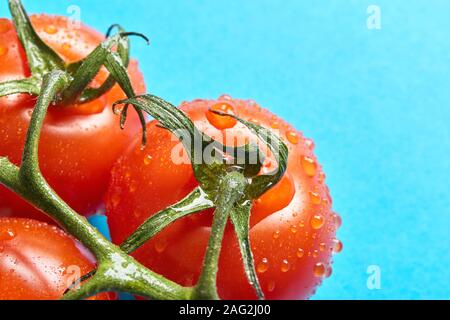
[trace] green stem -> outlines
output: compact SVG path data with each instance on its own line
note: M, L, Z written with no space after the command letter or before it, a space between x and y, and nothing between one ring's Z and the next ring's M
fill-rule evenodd
M243 195L248 182L241 173L233 172L226 175L223 179L220 185L217 202L217 207L215 212L208 246L206 252L202 272L197 285L194 290L193 295L194 299L205 300L215 300L220 299L217 290L217 276L219 260L224 232L230 212Z
M140 247L147 241L157 234L169 225L178 220L188 215L212 208L215 205L208 198L201 188L197 188L185 198L178 203L168 208L161 211L150 218L143 224L121 245L121 249L125 252L129 254L136 250Z

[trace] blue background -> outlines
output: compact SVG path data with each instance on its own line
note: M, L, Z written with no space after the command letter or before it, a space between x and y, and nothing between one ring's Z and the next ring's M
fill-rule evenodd
M326 170L336 209L343 216L344 225L339 234L345 245L344 253L336 257L333 276L319 289L316 299L450 299L450 206L448 193L450 142L450 19L450 1L383 1L379 0L363 1L234 0L230 1L192 0L101 0L39 1L24 0L29 11L65 14L69 4L80 5L83 22L105 31L111 23L120 21L127 29L144 32L152 39L152 47L146 47L137 39L132 54L140 60L150 91L176 103L197 98L212 98L224 93L243 98L251 98L293 123L308 136L316 141L318 155ZM382 11L382 30L369 30L366 25L367 7L371 4L379 5ZM372 291L367 288L367 267L376 264L381 268L381 289ZM6 0L0 6L2 16L6 16Z

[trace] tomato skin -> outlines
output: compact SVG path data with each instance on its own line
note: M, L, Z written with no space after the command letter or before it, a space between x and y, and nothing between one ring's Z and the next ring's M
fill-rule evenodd
M226 95L214 101L200 100L182 104L181 108L194 122L199 129L222 142L237 144L235 140L245 141L254 137L241 123L228 130L221 130L223 121L216 119L211 123L219 123L219 130L208 121L208 111L212 106L225 101L233 105L235 114L271 129L282 137L288 146L290 151L287 173L280 183L256 201L252 210L250 234L255 263L262 288L267 299L306 299L310 297L322 280L331 274L332 253L336 235L338 216L333 213L330 194L325 182L325 176L313 153L313 143L280 118L261 108L253 101L233 100ZM172 135L152 122L148 127L148 139L150 143L145 150L140 151L138 138L130 149L117 163L113 170L112 179L106 199L108 221L114 243L121 243L142 223L152 214L180 200L197 186L190 163L178 164L172 160L173 148L178 144ZM133 254L141 262L153 270L183 285L190 286L195 284L199 276L210 233L212 214L210 210L199 215L191 216L178 221L162 232ZM218 290L222 299L255 299L256 295L246 279L236 238L230 223L226 229L220 259L218 277ZM273 169L273 157L268 152L264 172ZM229 134L225 140L224 133Z
M125 97L118 84L107 93L91 103L65 107L51 106L43 128L39 154L41 169L48 182L69 205L81 214L88 215L95 213L99 206L108 184L112 165L140 129L140 125L136 113L131 109L125 130L120 129L118 117L112 113L112 103ZM105 38L101 34L83 25L78 29L73 28L66 17L39 15L30 17L34 27L43 40L63 57L66 62L74 62L86 56ZM36 98L22 94L0 98L0 156L7 156L14 164L19 165L29 123ZM25 54L19 42L11 21L0 18L0 82L31 76ZM0 185L0 216L31 217L44 221L50 221L47 217L26 203L4 187ZM144 81L135 60L129 65L129 73L137 93L145 93ZM109 75L103 67L91 85L97 86Z
M75 240L57 227L29 219L0 218L0 300L59 300L79 270L82 275L92 270L95 265L92 255ZM111 300L115 298L115 294L107 293L101 293L90 300Z

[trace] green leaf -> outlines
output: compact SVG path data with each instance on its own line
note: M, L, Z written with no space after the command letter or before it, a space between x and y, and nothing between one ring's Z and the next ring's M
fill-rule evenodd
M245 272L250 284L253 286L259 299L262 300L264 299L264 295L262 290L257 276L252 252L250 243L249 230L250 218L250 214L252 203L250 199L242 204L237 204L230 214L231 220L234 226L238 241L243 261Z
M48 72L56 70L65 70L65 64L58 54L47 45L43 41L37 34L33 27L27 14L20 1L18 0L9 0L9 5L13 20L19 39L26 53L28 61L32 74L37 77L41 78Z
M187 197L176 204L167 208L152 216L145 222L121 245L121 249L127 253L131 253L139 248L147 241L171 224L177 220L186 216L206 210L214 207L214 203L210 200L201 188L197 188L190 194Z

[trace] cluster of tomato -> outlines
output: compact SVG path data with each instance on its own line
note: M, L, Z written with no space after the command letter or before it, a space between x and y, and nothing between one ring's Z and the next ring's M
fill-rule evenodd
M141 149L140 126L137 115L130 115L124 130L120 129L119 120L112 111L112 103L125 97L117 85L102 97L90 103L63 108L50 107L41 137L39 158L43 175L58 194L76 211L87 216L94 214L101 206L105 206L113 241L119 244L150 216L182 199L198 185L189 162L176 163L172 156L177 143L171 134L153 122L148 123L147 148ZM289 162L287 172L281 182L255 202L251 217L251 240L257 272L265 295L270 299L291 299L308 298L325 277L330 276L332 253L342 251L342 244L334 238L340 225L340 217L332 211L332 201L325 183L325 176L314 155L314 144L287 123L251 101L223 96L214 101L200 100L182 104L181 108L192 120L198 128L226 145L232 144L251 133L235 120L212 113L211 108L226 111L271 129L282 137L289 147ZM62 231L45 215L0 185L0 299L59 299L75 274L82 275L93 269L96 262L77 241ZM185 286L193 286L198 279L211 228L212 210L198 215L179 220L148 242L133 255L147 267ZM100 34L84 26L74 30L65 18L41 15L32 17L32 22L39 36L69 63L87 56L103 39ZM21 94L0 98L0 154L19 166L29 123L36 97ZM218 292L223 299L252 299L257 297L245 277L235 233L227 226L221 253L218 277ZM25 54L10 20L0 18L0 82L30 76ZM144 81L136 62L132 61L129 67L129 74L137 93L145 93ZM101 83L107 76L107 72L102 69L92 84ZM262 170L272 171L274 164L269 154ZM95 299L113 299L112 294L100 294Z

